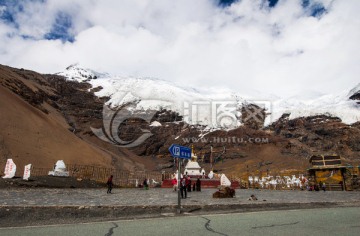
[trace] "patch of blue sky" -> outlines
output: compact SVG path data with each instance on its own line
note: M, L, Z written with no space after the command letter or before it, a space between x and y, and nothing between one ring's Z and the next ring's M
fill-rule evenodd
M18 23L17 25L15 18L15 14L18 12L22 12L23 10L23 9L22 5L18 4L17 1L5 0L0 0L0 20L6 23L7 24L17 27L18 27Z
M327 11L325 7L319 2L314 0L302 0L302 6L307 13L308 15L313 17L320 18L325 14L327 13Z
M16 20L16 16L24 12L24 5L30 2L30 3L35 2L44 2L47 0L0 0L0 21L2 21L9 25L14 26L12 27L18 28L18 23Z
M71 16L64 12L59 12L56 16L55 21L52 26L50 32L46 33L43 37L49 40L55 40L59 39L64 42L68 41L69 42L74 42L74 35L70 32L73 25ZM16 20L16 15L21 14L24 10L24 4L30 2L45 2L45 0L21 0L17 1L13 0L0 0L0 20L11 26L15 28L19 27L18 23ZM35 39L34 37L27 35L18 35L24 39ZM12 34L7 36L9 37L16 36Z
M226 7L229 6L235 2L242 1L240 0L219 0L218 3L218 5L222 7ZM275 7L279 0L264 0L264 3L268 5L270 7Z
M63 42L74 42L74 36L71 32L71 29L73 25L72 21L72 17L68 14L64 12L59 12L56 17L55 21L53 24L51 29L48 33L44 35L44 38L50 40L55 40L59 39Z
M268 0L268 6L272 8L273 7L275 7L278 2L278 0Z
M327 11L323 5L319 3L316 3L311 6L309 10L309 13L312 17L321 18L325 13L326 15Z
M235 2L239 1L241 0L219 0L218 3L219 6L224 7L230 6L231 4Z

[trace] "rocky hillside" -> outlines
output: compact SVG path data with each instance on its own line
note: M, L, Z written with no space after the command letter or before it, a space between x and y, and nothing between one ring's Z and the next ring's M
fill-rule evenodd
M359 122L351 125L347 125L341 122L340 118L324 116L305 117L289 120L285 115L284 117L265 129L256 130L251 127L244 126L230 131L222 131L220 130L208 133L201 132L201 127L187 126L185 128L180 125L168 125L164 124L166 128L154 127L151 131L155 134L142 145L133 149L134 152L140 155L154 155L168 160L168 164L161 167L172 167L173 161L169 155L167 149L172 143L176 143L188 146L193 145L200 159L201 165L210 168L210 151L213 146L212 160L215 162L214 169L220 171L229 173L264 172L278 173L282 171L291 170L303 170L309 167L308 158L314 154L340 154L344 159L344 164L359 165L360 161L360 133Z
M94 95L103 88L87 83L98 79L97 75L82 73L80 77L89 76L84 80L68 79L59 75L43 75L30 71L0 66L0 119L0 151L1 157L0 168L3 168L6 158L12 158L20 166L31 163L39 167L51 167L57 160L62 159L69 163L77 163L87 165L113 166L119 169L140 170L173 171L174 162L167 149L173 143L189 146L193 145L199 157L200 165L209 171L211 167L216 171L237 175L252 172L275 174L282 171L303 170L309 167L308 158L313 154L329 154L336 153L343 156L345 164L359 165L360 161L360 122L345 124L337 117L326 115L291 118L291 114L284 114L276 121L266 127L264 118L269 115L254 104L248 104L240 110L244 125L230 130L210 129L206 126L186 124L183 120L183 116L177 112L166 109L148 110L152 114L149 120L142 119L144 110L132 110L130 117L117 124L108 142L102 140L93 133L97 129L104 131L104 137L109 138L103 119L103 105L111 98ZM116 136L122 140L130 142L145 134L152 134L139 145L128 148L116 146L111 137ZM126 104L121 105L129 108L137 106L132 99ZM349 99L358 99L358 90L348 96ZM254 109L260 110L256 117L250 118Z
M360 83L357 87L352 90L350 94L351 96L348 98L353 100L357 100L359 101L358 104L360 104Z
M101 113L103 101L87 91L89 85L66 81L61 77L50 75L43 75L27 70L0 66L0 162L0 170L3 170L7 158L12 158L19 168L18 174L22 171L24 165L31 163L38 168L47 168L51 169L57 160L63 160L67 163L75 164L92 165L132 170L145 168L143 163L136 161L136 156L125 150L120 150L116 148L108 147L101 142L98 146L97 138L93 143L81 137L82 125L91 121L95 122L102 119Z

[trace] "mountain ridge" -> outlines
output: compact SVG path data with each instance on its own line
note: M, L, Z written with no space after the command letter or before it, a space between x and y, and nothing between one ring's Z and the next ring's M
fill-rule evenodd
M129 148L122 147L113 142L104 142L92 132L91 127L104 130L103 106L113 98L96 94L102 89L88 82L101 81L101 77L78 81L66 79L59 75L43 75L26 70L0 66L0 89L15 98L5 103L9 112L2 110L1 125L7 129L0 132L0 151L3 158L11 156L16 163L25 164L31 163L37 166L46 164L51 168L55 159L65 159L66 162L87 164L102 165L122 170L174 171L174 160L170 155L168 149L171 144L175 143L186 146L193 146L200 159L200 164L207 172L211 169L227 174L241 175L247 172L253 173L266 172L274 174L288 170L304 171L308 166L309 156L316 154L337 154L343 156L344 164L355 165L360 162L360 122L358 121L350 125L343 123L340 119L325 114L292 119L290 114L283 115L279 119L264 128L251 114L255 110L261 111L259 118L263 122L265 111L253 104L248 104L239 111L242 118L249 118L243 125L229 129L210 129L203 125L184 122L184 117L178 113L160 107L149 122L131 117L116 127L115 132L121 139L130 141L135 139L146 130L153 134L137 146ZM32 122L31 117L22 107L16 104L19 99L33 112L41 114L42 120L55 119L61 123L55 127L45 122L41 127L34 125L41 121ZM39 147L37 129L41 135L56 134L60 128L59 137L66 137L64 141L58 142L48 137L48 144ZM78 158L82 150L98 150L102 155L91 155L91 151L86 154L89 158ZM18 133L17 125L9 124L8 121L15 121L24 124L20 130L31 130L31 132ZM30 151L24 150L20 153L21 145L31 140L36 142L27 146ZM61 146L56 153L49 153L49 148L55 143ZM212 149L215 163L210 164L210 149ZM129 101L139 98L128 95ZM73 144L69 146L63 144L70 140ZM132 110L140 114L145 110ZM354 99L351 104L357 104Z
M348 91L343 91L336 94L322 94L318 97L304 100L295 97L291 98L276 98L276 96L268 95L262 98L254 98L248 94L243 95L227 89L218 89L192 88L172 83L168 81L151 78L139 78L114 76L107 73L100 73L84 69L78 65L69 67L64 71L56 74L63 76L68 79L82 82L85 81L89 83L95 88L99 88L99 91L94 94L100 97L111 97L107 104L113 107L118 107L130 102L137 102L137 109L157 109L164 108L177 112L181 115L184 115L184 103L193 104L203 102L209 102L224 101L235 102L238 110L242 107L244 103L251 103L260 104L261 107L267 110L267 113L272 113L265 120L265 125L269 125L277 120L285 113L290 113L291 119L307 116L319 115L323 114L338 117L346 124L356 123L360 118L360 108L354 98L360 95L360 84ZM206 125L215 125L205 121L212 118L206 115L203 120L199 120L199 124ZM312 91L310 97L314 97ZM82 71L84 77L80 76Z

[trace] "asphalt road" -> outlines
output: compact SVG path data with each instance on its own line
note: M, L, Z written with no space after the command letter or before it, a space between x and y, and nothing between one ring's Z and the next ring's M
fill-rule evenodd
M84 235L88 236L95 235L97 236L102 235L108 236L115 235L130 236L143 235L179 235L183 236L192 235L232 235L236 236L241 235L359 235L360 225L360 207L345 207L343 208L333 208L290 210L244 213L217 215L209 215L197 216L187 215L176 217L159 218L136 220L127 220L109 222L61 225L29 227L9 228L0 228L0 235L4 236L11 235L25 235L30 236L53 235L51 236L62 235Z

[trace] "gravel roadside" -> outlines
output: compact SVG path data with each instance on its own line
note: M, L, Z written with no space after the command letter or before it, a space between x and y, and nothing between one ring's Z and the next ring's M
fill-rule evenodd
M11 188L9 189L0 189L0 227L12 227L36 225L66 224L73 223L127 219L133 219L153 217L170 217L178 215L194 215L222 213L298 209L360 206L360 192L329 192L287 191L253 190L237 189L235 198L221 199L215 199L211 196L217 189L204 189L200 192L190 192L187 199L182 199L182 214L177 214L177 193L170 189L154 188L149 190L135 189L123 189L115 188L112 194L106 194L106 188L83 189L77 188ZM255 195L258 200L249 200L250 195Z

